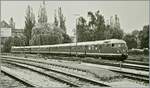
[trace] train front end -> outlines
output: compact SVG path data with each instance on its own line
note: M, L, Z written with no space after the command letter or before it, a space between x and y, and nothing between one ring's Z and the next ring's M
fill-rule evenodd
M124 61L122 60L124 60L128 58L128 48L126 42L123 40L119 40L115 42L114 43L114 48L116 48L116 52L114 52L121 55L121 57L117 59Z
M122 46L120 47L120 51L122 55L121 59L124 60L128 58L128 48L126 44L127 43L122 43Z
M125 60L128 56L128 48L125 41L123 40L115 39L111 39L109 40L105 40L103 44L102 43L101 53L104 53L106 55L101 57L104 58L105 58L105 57L109 59L115 59L121 61Z

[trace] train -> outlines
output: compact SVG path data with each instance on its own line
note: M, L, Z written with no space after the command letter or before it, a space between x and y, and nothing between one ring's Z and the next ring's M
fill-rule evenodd
M87 42L83 42L69 43L62 44L48 45L44 45L28 46L12 46L11 49L11 53L22 53L39 54L46 54L57 55L61 55L78 56L82 56L86 57L90 56L95 57L100 57L104 59L109 58L111 58L116 59L121 61L125 60L128 56L128 48L125 41L120 39L109 39L107 40L91 41Z

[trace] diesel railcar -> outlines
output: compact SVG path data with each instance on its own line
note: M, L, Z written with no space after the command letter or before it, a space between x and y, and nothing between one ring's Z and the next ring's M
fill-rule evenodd
M94 41L86 42L70 43L63 44L49 45L32 46L14 46L11 48L11 52L14 53L36 53L53 54L59 54L70 55L87 56L99 57L106 58L113 58L121 60L125 60L128 56L128 48L125 41L124 40L114 39L110 39L108 40Z

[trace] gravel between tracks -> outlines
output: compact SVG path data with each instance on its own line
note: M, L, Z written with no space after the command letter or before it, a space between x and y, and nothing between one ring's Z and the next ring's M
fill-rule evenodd
M8 76L3 73L1 73L0 76L0 88L26 88L27 86L12 78Z
M98 70L96 70L100 68L90 67L89 65L89 67L81 64L81 63L77 61L73 61L59 60L50 59L38 58L34 58L35 60L40 61L54 63L61 64L65 66L68 66L82 69L86 70L94 74L96 74L96 76L101 75L99 76L103 76L102 73L103 73L105 77L106 75L110 76L108 75L109 73L111 77L112 75L110 73L113 71L109 71L104 69L104 72L103 69ZM123 78L122 80L122 77L118 74L117 74L113 72L113 74L118 75L119 75L117 78L118 79L112 78L110 77L110 78L106 80L107 79L102 79L102 78L99 80L104 80L110 83L111 86L115 88L117 87L118 88L123 87L130 88L128 87L132 88L130 87L136 88L134 87L142 88L140 87L144 88L142 87L146 88L144 87L148 88L148 84L143 83L142 85L142 82L135 81ZM95 70L96 72L93 71L93 73L92 70ZM87 75L85 74L83 73L83 75ZM100 74L98 73L99 71L100 73ZM28 58L30 58L29 56ZM110 80L111 79L113 80Z
M83 73L82 75L87 76L87 74L88 73L94 74L92 75L96 76L94 77L97 78L102 81L106 81L111 80L118 78L121 78L122 76L120 74L107 70L106 69L93 67L84 65L79 62L73 61L62 61L58 60L46 59L48 60L44 60L42 61L49 63L47 62L52 63L60 64L61 65L70 67L79 69L84 70L88 71L87 72L87 73ZM88 77L90 77L89 75Z
M36 84L41 87L67 87L69 86L65 84L57 81L46 76L43 76L35 72L25 69L24 69L10 65L6 64L1 64L6 67L6 65L9 69L10 67L11 72L14 72L19 76L31 81L32 82Z
M23 58L26 59L32 60L31 59L42 62L46 63L50 63L63 66L70 68L72 68L77 69L77 71L73 71L77 74L79 74L83 76L87 76L88 74L88 78L89 77L95 78L101 81L108 81L112 80L123 77L119 74L102 68L97 68L89 66L88 66L81 64L79 63L81 62L74 61L70 61L56 60L51 59L39 58L35 58L31 57L33 58L27 57L29 58ZM80 71L79 73L78 69L79 69L84 71L86 72L82 72ZM69 70L68 71L74 72L70 70ZM91 74L93 75L90 75Z

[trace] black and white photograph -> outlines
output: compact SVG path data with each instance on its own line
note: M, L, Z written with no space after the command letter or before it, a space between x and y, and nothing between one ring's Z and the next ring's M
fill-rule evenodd
M1 0L0 3L0 51L1 51L0 56L0 88L149 88L149 39L149 33L150 27L149 19L150 14L149 10L150 6L150 1L148 0L101 0L80 0L82 1L76 0L55 0L25 0L21 1L17 0Z

